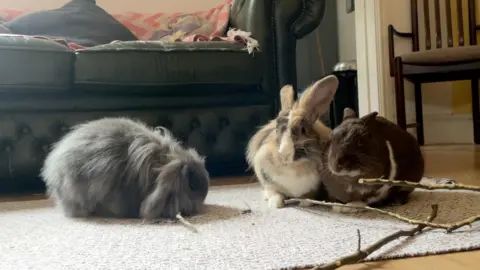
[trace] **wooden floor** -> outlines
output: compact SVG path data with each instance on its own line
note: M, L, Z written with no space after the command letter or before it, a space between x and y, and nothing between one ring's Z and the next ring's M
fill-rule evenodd
M426 160L426 175L433 177L445 177L452 178L460 182L467 184L480 185L480 147L470 146L430 146L424 148ZM470 252L462 252L442 255L393 260L353 265L343 267L342 270L363 270L380 269L403 270L480 270L480 251L474 251ZM243 177L239 178L234 178L222 179L225 181L211 181L217 184L226 185L243 183L255 181L253 177ZM30 195L32 196L12 197L6 197L0 198L0 201L6 201L43 198L43 195Z

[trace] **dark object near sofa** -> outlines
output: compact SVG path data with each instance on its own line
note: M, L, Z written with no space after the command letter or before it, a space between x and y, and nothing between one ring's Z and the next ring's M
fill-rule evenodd
M12 33L24 35L37 35L55 38L59 37L64 39L68 42L72 42L84 46L94 46L109 43L116 40L127 41L138 40L126 27L121 24L113 17L100 7L96 5L95 1L89 0L73 0L58 9L39 11L24 15L4 24Z
M280 85L289 84L296 86L295 53L296 41L316 28L323 17L325 2L320 0L301 1L281 0L236 0L232 8L230 26L251 32L261 45L261 51L250 56L243 45L224 42L161 44L157 42L122 42L98 46L75 53L64 46L47 40L31 39L27 42L21 37L0 37L0 193L44 191L44 185L38 177L40 169L51 144L57 141L74 124L107 116L128 116L140 119L153 126L162 125L168 128L185 143L207 156L207 167L212 177L245 174L247 167L244 155L246 143L257 127L270 119L277 111Z
M480 116L479 93L480 65L480 45L477 45L477 32L480 28L476 21L476 0L468 0L468 27L464 29L463 23L457 23L459 45L454 47L452 32L452 27L455 23L452 16L451 1L446 1L445 14L440 14L440 3L436 0L431 8L429 0L411 0L412 31L407 33L397 31L392 24L388 26L388 32L390 67L390 75L395 78L395 88L397 123L402 129L416 128L419 145L424 145L424 129L421 84L426 83L465 80L471 80L472 112L474 136L475 145L480 143ZM406 119L404 79L414 83L416 123L407 124ZM412 53L395 56L395 48L394 37L409 38L412 42ZM462 1L456 1L458 21L463 22L464 13L462 9ZM425 48L420 48L420 36L419 29L422 22L425 30ZM423 4L423 16L419 14L418 4ZM446 44L442 44L442 34L446 36L447 40ZM443 33L442 24L446 24L447 33ZM433 24L436 29L429 29ZM424 16L423 22L418 20ZM469 36L469 43L465 40ZM463 33L468 32L468 36ZM430 12L432 8L434 13Z

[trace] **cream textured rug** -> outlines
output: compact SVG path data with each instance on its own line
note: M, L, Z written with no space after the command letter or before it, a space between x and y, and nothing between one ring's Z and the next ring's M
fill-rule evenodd
M207 198L206 213L189 220L198 228L199 233L195 233L176 223L147 225L135 220L75 220L65 218L46 200L0 203L0 269L147 269L271 269L288 268L326 262L355 251L357 246L356 229L361 231L362 245L368 245L388 234L403 228L407 229L412 227L390 218L370 213L354 214L333 214L328 207L301 209L292 207L270 211L262 200L258 184L245 185L213 187ZM447 234L440 230L434 230L409 240L402 239L373 254L372 259L414 256L480 248L480 227L478 223L471 228L467 227L455 233ZM431 203L439 203L440 208L437 222L452 222L480 213L480 196L469 192L438 192L415 191L409 204L395 209L399 213L410 217L424 219L429 213Z

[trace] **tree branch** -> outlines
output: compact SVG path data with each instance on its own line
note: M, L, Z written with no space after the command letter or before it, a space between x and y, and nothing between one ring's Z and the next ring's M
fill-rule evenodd
M357 234L358 240L356 252L346 256L337 259L331 263L315 266L310 269L317 270L330 270L339 268L345 265L358 263L367 258L372 253L389 243L401 237L411 237L417 234L422 233L424 229L428 227L432 228L443 229L450 233L460 228L468 225L470 226L475 222L480 220L480 215L474 216L457 222L452 224L443 224L431 222L436 218L438 211L438 204L431 205L432 209L429 218L425 221L412 219L384 210L367 206L352 205L314 200L310 199L290 199L285 201L286 204L305 202L310 204L328 206L338 206L363 209L392 217L407 223L418 225L410 230L400 230L383 238L364 249L361 249L361 234L357 228ZM445 190L453 190L480 191L480 186L467 185L454 183L448 184L426 184L404 181L381 179L359 179L357 183L369 185L383 185L409 187L430 190L442 189Z
M471 191L480 192L480 186L468 185L463 184L459 183L443 184L423 184L415 182L404 181L400 180L378 179L359 179L357 183L368 185L385 185L394 186L409 187L428 190L444 189L445 190L464 190Z
M473 223L480 220L480 215L470 217L460 221L453 223L449 224L441 223L435 223L428 221L413 219L392 212L377 208L366 206L352 205L322 201L318 201L310 199L289 199L284 202L287 204L306 202L316 205L329 206L340 206L344 207L362 209L388 216L392 217L406 223L413 225L422 225L433 228L438 229L442 229L450 233L451 232L465 226L469 226Z
M331 270L336 269L345 265L357 263L367 258L371 254L387 244L401 237L410 237L422 232L422 230L428 226L424 224L418 224L415 228L408 230L401 230L387 236L381 239L375 243L369 246L363 250L358 249L355 253L340 258L330 263L322 265L314 266L311 270ZM428 219L427 218L428 222L432 222L436 218L438 210L438 205L434 204L436 205L432 205L432 210L430 215ZM358 229L357 231L360 243L360 235Z

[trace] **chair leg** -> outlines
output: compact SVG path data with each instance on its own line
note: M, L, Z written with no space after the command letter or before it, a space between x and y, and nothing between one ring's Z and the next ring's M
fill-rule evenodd
M403 66L401 58L397 57L394 61L395 61L395 89L396 107L397 121L397 125L406 131L406 125L405 98L404 85L403 70Z
M415 83L414 86L415 102L416 120L417 128L416 126L417 136L417 140L419 144L419 145L423 146L424 144L424 132L423 113L422 94L421 83Z
M479 97L479 79L475 79L471 81L471 85L472 109L473 126L474 136L474 143L476 144L480 144L480 109L479 102L480 104Z

